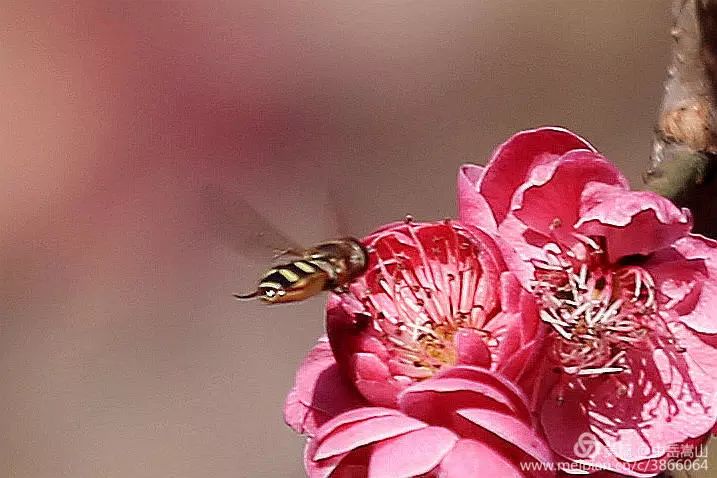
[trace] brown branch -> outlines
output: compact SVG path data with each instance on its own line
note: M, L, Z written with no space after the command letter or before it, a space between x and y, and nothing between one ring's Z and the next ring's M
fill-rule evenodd
M695 230L713 236L717 235L717 87L717 0L674 0L673 13L675 21L671 31L674 42L672 63L668 71L668 77L654 140L650 167L644 177L646 188L666 196L679 205L690 207L695 215Z
M673 0L674 24L671 31L674 42L672 63L669 69L658 124L656 128L650 167L644 177L646 188L670 198L678 205L690 207L695 219L695 231L717 238L717 0ZM713 476L717 453L711 452L709 456L709 467L705 470L664 472L661 476L665 478L705 478Z

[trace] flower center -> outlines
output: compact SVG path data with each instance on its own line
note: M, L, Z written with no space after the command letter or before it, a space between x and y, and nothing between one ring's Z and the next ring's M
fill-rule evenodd
M461 360L456 339L459 332L468 331L485 345L494 342L484 328L488 315L497 305L497 299L492 296L498 279L497 268L490 254L483 250L469 232L458 224L447 221L439 224L414 224L409 221L399 234L394 230L370 243L371 259L360 299L365 307L361 315L367 325L366 329L383 343L391 356L391 364L394 374L405 375L414 379L427 378L443 367L454 365Z
M570 375L585 376L625 372L627 365L624 357L628 348L659 346L663 339L668 342L673 341L657 309L655 284L650 274L640 266L609 264L603 249L594 238L578 236L578 243L569 249L552 242L545 247L546 260L534 262L536 270L532 286L539 303L541 320L552 327L553 342L551 352L552 358L563 372Z

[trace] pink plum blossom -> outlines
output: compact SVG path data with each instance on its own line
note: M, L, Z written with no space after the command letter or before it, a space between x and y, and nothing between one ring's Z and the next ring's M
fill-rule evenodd
M499 250L491 238L480 230L467 228L455 222L417 223L409 221L381 229L364 240L370 259L367 273L351 284L347 293L330 295L327 310L327 330L330 343L339 366L362 396L374 406L395 407L400 391L433 375L444 368L460 364L492 368L512 379L523 374L541 329L533 298L521 288L515 277L507 271Z
M534 354L539 352L543 332L534 299L507 270L494 240L477 229L465 227L456 222L416 223L409 221L386 226L363 240L369 255L368 271L344 292L330 295L327 311L328 338L322 338L303 362L285 405L285 420L295 431L307 435L306 466L309 477L393 477L429 476L452 477L472 476L480 470L495 476L518 477L555 476L538 468L522 471L520 463L552 461L552 456L522 391L511 381L527 375Z
M530 355L537 352L542 330L534 299L507 270L493 239L480 231L451 221L420 223L406 221L385 226L363 240L369 256L368 271L343 293L330 295L327 308L328 339L323 337L309 354L297 373L296 382L287 399L285 414L287 423L300 433L312 435L318 426L339 413L363 405L397 407L397 397L401 390L431 377L440 370L459 364L493 368L511 380L526 375Z
M653 476L672 445L700 441L713 427L717 418L717 321L714 316L717 311L717 242L692 233L690 212L653 193L630 191L627 180L585 140L561 128L545 128L519 133L498 148L486 168L466 164L459 173L459 210L461 222L476 226L497 237L508 267L534 296L547 336L529 377L521 378L553 450L567 459L624 474L638 476ZM580 452L575 443L588 436L598 444L589 456Z

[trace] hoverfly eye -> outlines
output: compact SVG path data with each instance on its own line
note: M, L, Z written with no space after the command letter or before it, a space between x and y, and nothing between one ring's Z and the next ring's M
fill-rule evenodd
M279 299L287 294L286 290L282 288L267 288L262 291L262 293L264 300L272 302Z

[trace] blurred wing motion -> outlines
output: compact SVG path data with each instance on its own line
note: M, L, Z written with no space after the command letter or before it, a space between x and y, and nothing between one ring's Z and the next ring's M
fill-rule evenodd
M218 237L220 242L225 244L242 256L259 261L265 261L282 251L302 250L301 246L295 241L279 230L264 216L253 207L241 196L227 192L218 186L212 185L203 189L202 200L212 229Z
M341 288L364 273L367 266L367 253L359 240L350 237L323 242L306 249L300 247L279 231L264 217L242 198L230 200L224 196L219 188L213 187L206 190L206 199L213 205L210 209L215 228L224 241L231 241L241 254L245 255L249 252L265 250L268 243L288 245L277 257L286 256L294 256L296 260L276 265L263 274L255 291L247 294L234 294L237 299L249 299L258 298L268 304L293 302L307 299L323 291Z

